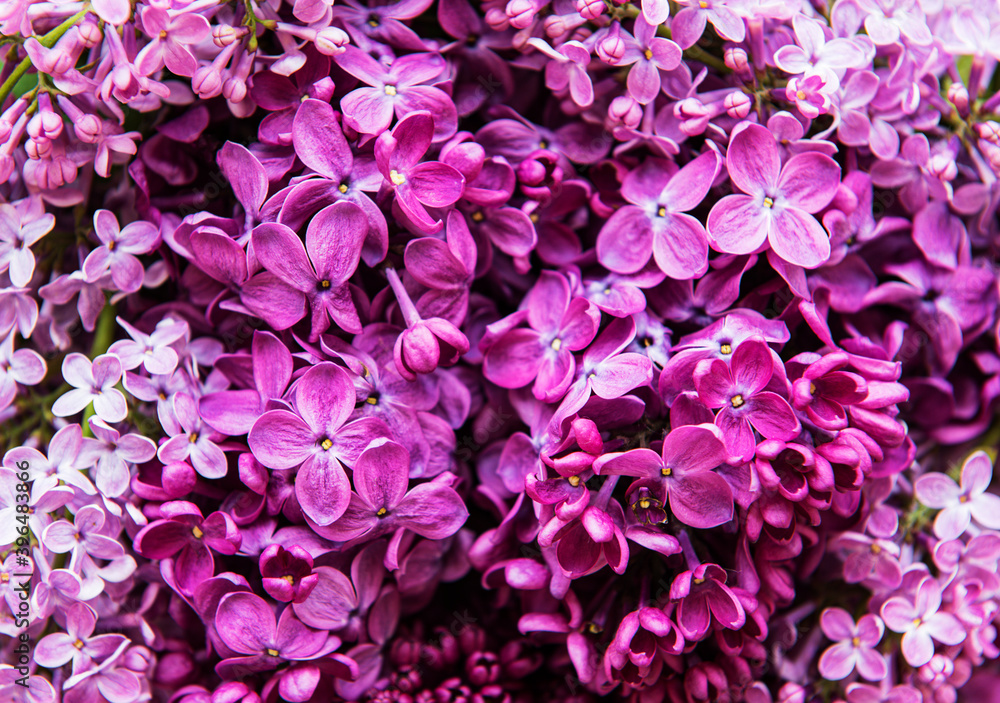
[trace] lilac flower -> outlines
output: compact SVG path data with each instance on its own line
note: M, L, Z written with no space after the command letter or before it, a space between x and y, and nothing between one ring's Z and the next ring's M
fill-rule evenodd
M47 369L44 359L36 352L30 349L23 349L13 350L15 331L10 331L0 344L0 409L5 409L13 402L17 392L17 384L32 386L40 383L45 376Z
M824 651L819 660L819 669L824 678L834 681L845 679L856 667L862 677L870 681L881 681L887 674L888 670L885 660L881 654L874 649L881 640L884 633L884 625L876 615L868 614L863 615L856 624L850 614L839 608L826 608L820 616L821 627L825 635L836 643Z
M179 13L171 17L166 10L158 7L148 6L143 9L140 17L143 31L153 39L141 49L134 62L137 69L145 76L153 74L164 66L173 73L179 76L191 77L197 67L197 61L188 47L199 44L211 36L211 28L206 18L194 12Z
M320 534L335 541L372 540L382 535L409 530L430 539L442 539L455 533L467 519L469 513L459 495L448 485L452 477L444 475L408 490L409 456L403 446L387 440L376 440L359 456L353 467L353 479L356 492L350 493L350 503L343 515L331 524L320 528Z
M151 460L156 454L156 445L149 439L137 434L127 434L123 436L116 430L98 418L90 418L89 423L95 439L84 439L78 462L84 465L96 465L94 472L96 486L101 493L109 497L117 497L122 495L128 487L130 476L127 462L142 463Z
M727 448L732 455L746 461L754 455L754 428L766 438L788 441L797 437L801 427L787 401L776 393L764 390L768 385L775 370L771 352L762 338L753 338L744 342L733 352L730 363L717 359L700 361L695 371L695 382L700 399L710 408L722 408L716 415L715 422L722 430Z
M438 162L419 162L431 145L434 132L434 119L429 111L418 111L407 114L391 131L380 135L375 146L376 163L383 176L385 186L395 193L396 202L407 217L424 232L431 233L441 228L441 222L431 218L425 207L443 208L452 205L461 197L466 182L461 173L449 165Z
M277 622L273 610L263 599L251 593L228 593L220 599L215 621L220 638L237 656L225 659L216 666L217 673L225 679L240 678L247 674L271 670L286 662L312 662L327 657L341 645L338 637L305 626L296 618L292 608L285 608ZM309 699L319 681L319 670L315 664L287 669L278 686L279 693L287 700L304 701ZM353 678L357 672L357 664L341 655L334 655L344 672L340 675Z
M63 703L89 703L103 698L110 703L133 703L138 700L142 692L142 684L138 676L125 665L126 645L102 662L68 678L64 684ZM140 658L144 663L146 659Z
M65 484L79 490L84 494L93 495L96 491L93 485L79 469L86 468L87 464L79 458L83 443L82 430L80 424L68 424L53 435L47 447L47 457L33 447L19 447L11 449L4 455L3 464L9 468L16 468L17 462L27 461L30 469L33 491L37 490L40 494Z
M301 546L293 545L286 549L280 545L271 544L261 554L259 562L264 589L276 600L284 602L302 603L307 599L319 581L319 574L313 572L313 557Z
M846 687L848 703L921 703L923 698L920 692L912 686L905 684L896 685L891 688L883 682L881 688L869 684L853 683Z
M152 334L146 335L119 317L117 320L133 340L120 340L111 345L108 351L118 357L124 370L131 370L141 366L151 374L168 375L174 371L178 362L177 352L170 346L189 334L189 327L185 321L167 317L158 322Z
M346 372L333 363L322 363L314 366L300 378L296 387L295 406L298 414L283 410L272 410L263 414L251 428L248 438L250 448L261 463L273 469L289 469L301 464L295 482L295 492L304 513L319 526L330 525L346 511L351 500L350 486L342 463L352 465L371 441L388 433L384 423L372 418L364 418L347 423L355 404L354 386Z
M228 555L235 554L239 549L242 540L240 532L228 513L217 511L204 518L198 507L187 501L172 501L159 506L162 518L147 525L135 536L134 545L137 552L150 559L158 560L174 558L174 573L181 588L186 594L192 594L197 586L214 575L214 562L213 551Z
M85 669L96 659L102 661L113 654L129 641L124 635L116 634L93 635L97 622L97 615L91 607L83 603L76 603L66 615L66 632L59 632L48 635L39 641L34 653L35 660L44 667L54 669L72 661L72 673L76 674Z
M554 91L568 91L571 98L579 106L585 108L594 103L594 89L587 70L591 59L590 51L581 43L576 41L568 41L561 44L555 49L542 39L532 37L528 42L533 47L552 60L545 64L546 87Z
M17 206L6 203L0 204L0 273L7 271L14 286L19 287L27 287L33 276L36 263L30 248L55 227L55 219L52 214L38 212L32 201L20 201Z
M661 271L671 278L684 280L704 275L708 265L708 236L699 221L686 213L699 205L712 185L721 163L720 157L713 151L707 151L667 178L668 171L656 159L650 159L641 167L629 173L622 184L622 195L630 204L618 209L602 228L597 241L596 251L600 263L615 273L632 274L643 268L652 254Z
M402 20L410 20L419 16L432 4L430 0L406 0L383 5L375 4L363 5L355 0L346 0L343 4L332 4L332 16L342 21L353 41L364 51L368 51L383 44L420 51L425 49L424 41ZM297 9L300 3L296 3Z
M87 505L77 511L72 524L65 520L59 520L51 523L39 538L46 548L60 554L71 552L71 568L79 569L84 555L111 560L121 557L125 554L122 546L119 542L103 533L108 516L103 509L94 505Z
M394 112L399 119L414 111L425 110L436 116L434 122L434 139L439 141L454 135L457 128L457 113L454 104L442 90L424 84L439 76L445 68L445 61L439 54L421 53L411 54L398 58L387 68L359 49L349 46L335 60L341 68L369 86L358 88L344 97L341 102L345 123L358 131L366 134L379 135L389 127Z
M670 600L679 601L676 612L676 621L678 628L688 642L696 642L704 638L714 623L731 630L739 630L746 623L746 613L739 599L727 585L726 571L716 564L700 564L693 570L684 571L675 578L670 589Z
M110 271L112 280L118 289L127 293L138 291L143 284L144 268L136 256L150 252L158 246L160 239L158 228L147 222L137 220L121 230L115 214L107 210L98 210L94 216L94 232L101 244L88 255L82 268L88 284L99 280L105 272Z
M252 239L254 253L265 268L280 279L269 286L259 288L252 293L253 300L267 320L277 329L288 328L304 316L306 302L311 310L311 339L315 341L329 326L331 319L347 332L359 332L361 327L348 283L360 260L362 246L368 231L366 216L358 206L348 202L338 202L321 210L308 224L305 246L289 227L275 223L267 223L254 228ZM279 286L289 286L299 293L295 298L273 299L272 289ZM248 292L244 290L244 302L248 302Z
M661 86L660 70L669 71L677 68L681 60L682 54L680 47L671 40L656 36L656 25L650 23L642 17L637 17L633 29L634 37L628 37L626 32L626 49L622 57L614 65L624 66L631 65L627 80L628 92L634 99L643 104L651 102L659 94Z
M708 229L710 240L717 249L727 253L746 254L760 250L767 242L777 255L786 262L807 268L815 268L828 260L830 251L829 239L818 222L809 214L817 212L827 205L835 194L840 178L840 168L830 157L813 152L794 155L782 167L774 139L767 129L759 125L749 124L732 138L727 158L727 166L732 183L745 194L728 195L714 206L708 217Z
M957 618L949 612L940 612L941 601L941 587L933 577L925 577L920 582L912 601L902 596L894 596L885 601L881 608L882 619L890 630L902 634L901 651L908 664L918 668L930 661L934 653L934 640L946 645L958 645L966 639L966 632Z
M917 45L924 45L932 43L932 35L927 26L925 16L918 3L913 0L855 0L856 6L865 15L864 24L866 31L876 45L881 46L892 44L900 40L901 35L911 43Z
M727 5L726 0L682 0L678 3L684 7L673 17L671 25L672 38L683 50L691 47L702 37L707 22L711 22L717 33L723 38L733 42L742 42L745 37L745 27L739 15ZM655 25L663 21L654 21L646 16L647 21Z
M803 74L812 75L820 72L828 80L832 78L835 91L839 81L829 73L839 70L862 67L867 58L864 52L853 39L843 38L835 38L828 41L822 24L803 15L799 14L793 18L792 23L797 43L785 45L775 52L774 61L778 68L792 75Z
M207 479L222 478L228 472L228 463L222 450L217 443L223 438L209 427L199 415L196 401L188 392L176 392L172 398L173 414L179 425L171 438L159 446L156 454L162 463L175 463L189 460L199 474Z
M936 472L928 472L918 478L914 485L917 498L926 506L940 510L934 522L934 531L939 539L947 540L959 537L967 531L973 519L985 528L993 530L1000 529L1000 496L987 492L991 482L993 473L991 460L985 452L977 451L968 457L962 466L960 487L950 476Z
M678 520L693 527L705 529L727 523L733 516L733 494L726 480L711 471L726 461L727 456L722 434L716 426L707 424L674 428L664 439L660 455L649 449L635 449L622 453L605 454L594 463L594 472L603 475L627 475L642 479L651 484L659 484L669 500L671 511Z
M524 300L524 310L494 324L493 340L482 342L481 347L486 345L483 373L488 379L504 388L518 388L534 381L533 392L538 399L551 401L560 398L571 383L576 364L572 352L585 348L596 335L600 313L596 306L583 298L571 298L569 284L563 276L546 270ZM523 320L528 322L530 329L513 328Z
M71 353L64 358L62 366L63 379L75 388L59 397L52 406L52 413L59 417L67 417L83 410L92 403L97 416L106 422L114 423L122 421L127 416L127 407L124 395L114 387L121 380L122 370L120 359L112 354L103 354L97 357L91 362L85 355L78 353Z
M797 409L805 410L810 420L820 427L832 431L846 428L848 424L847 416L844 406L861 402L868 396L868 385L864 378L856 374L841 370L848 365L849 359L846 354L836 353L821 356L806 353L791 360L809 364L803 372L801 377L795 380L792 387L792 402Z

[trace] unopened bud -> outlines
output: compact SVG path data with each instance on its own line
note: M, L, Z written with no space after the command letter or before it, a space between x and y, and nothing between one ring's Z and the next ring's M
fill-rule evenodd
M641 122L643 114L642 106L633 97L626 95L622 95L613 99L609 107L608 114L613 121L622 123L626 127L630 129L634 129L638 127Z
M245 81L240 78L234 77L230 77L224 83L222 89L222 93L225 98L231 102L238 103L243 101L247 94L247 86Z
M735 119L743 119L749 114L752 104L750 97L741 91L735 91L725 96L724 105L729 116Z
M228 25L217 25L212 28L212 33L213 43L220 48L224 48L241 39L249 31L247 27L235 27Z
M956 108L961 115L969 115L969 104L970 98L968 90L962 83L952 83L949 87L947 93L947 98Z
M192 78L192 88L199 97L206 99L218 96L222 90L222 81L221 76L217 70L211 65L205 65L196 70Z
M535 18L537 11L535 4L530 0L510 0L506 7L506 14L512 26L518 29L524 29L528 27Z
M575 8L577 12L587 20L593 20L603 14L606 8L605 3L601 0L575 0Z
M979 138L994 144L1000 144L1000 123L990 120L985 122L974 124L974 130Z
M727 46L724 51L724 62L727 68L735 72L741 73L747 70L749 65L748 54L744 48L737 46Z
M329 27L317 33L314 41L314 45L319 52L327 56L335 56L343 53L350 40L348 35L342 30L336 27Z
M104 37L96 18L89 14L77 27L80 39L86 48L92 48L100 43Z
M98 143L102 132L101 120L95 115L91 114L87 114L74 121L74 131L77 137L82 141L86 143Z
M604 37L595 45L595 52L602 61L609 64L614 65L621 60L624 55L626 49L626 45L620 33L620 26L616 22Z

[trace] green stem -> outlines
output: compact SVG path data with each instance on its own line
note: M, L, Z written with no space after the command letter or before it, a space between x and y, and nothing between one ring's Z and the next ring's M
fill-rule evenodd
M39 39L39 43L46 48L50 48L71 28L77 24L89 12L89 8L85 8L67 19L62 23ZM0 87L0 106L4 102L15 86L31 67L30 58L25 57Z
M102 310L98 320L90 352L91 359L106 352L114 340L116 309L114 305L106 304ZM87 437L93 437L89 424L89 418L95 414L93 404L89 404L83 413L82 426L83 435Z

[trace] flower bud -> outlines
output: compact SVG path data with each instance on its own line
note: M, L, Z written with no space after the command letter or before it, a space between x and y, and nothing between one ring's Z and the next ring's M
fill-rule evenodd
M79 139L84 142L93 144L99 141L102 131L102 126L100 118L92 114L84 114L79 119L74 121L74 132Z
M212 28L212 33L213 43L220 48L225 48L245 36L249 30L245 27L235 27L228 25L217 25Z
M974 124L974 130L979 138L984 140L993 144L1000 144L1000 123L990 120L985 122Z
M246 83L242 78L236 77L230 77L224 83L222 87L222 94L228 100L234 103L242 102L246 97L248 91Z
M947 93L948 100L953 104L960 115L964 117L969 115L969 108L970 96L967 88L961 83L952 83L949 87Z
M602 61L609 64L614 65L623 57L626 49L626 45L621 35L619 23L615 22L611 27L608 32L595 46L595 52Z
M626 128L635 129L640 125L643 114L642 106L635 99L628 95L622 95L613 99L609 107L608 114L613 121L622 123Z
M88 14L84 19L77 27L80 40L86 48L92 48L98 45L103 39L103 34L96 18L92 15Z
M524 29L528 27L535 18L537 11L535 4L530 0L510 0L506 7L506 14L512 26L518 29Z
M606 6L603 0L575 0L574 6L578 13L588 20L593 20L603 14Z
M207 99L218 96L222 90L222 80L218 71L211 65L206 65L197 69L193 75L192 80L192 88L197 95L203 99Z
M743 119L749 114L752 104L749 96L740 91L735 91L725 96L724 105L729 116L735 119Z
M796 683L790 682L782 686L778 693L777 703L805 703L806 699L806 689L801 685Z
M347 34L342 30L336 27L327 27L316 34L314 41L314 45L319 52L327 56L334 56L343 53L350 40Z
M748 70L749 64L748 54L745 49L739 46L727 46L724 50L724 62L727 68L734 72L742 73Z

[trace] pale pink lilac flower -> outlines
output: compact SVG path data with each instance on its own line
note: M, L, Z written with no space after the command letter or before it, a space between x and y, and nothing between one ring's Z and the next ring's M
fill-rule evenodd
M122 378L122 369L120 360L114 354L103 354L97 357L91 362L85 355L73 352L64 358L62 366L63 379L75 389L60 396L52 406L52 413L59 417L67 417L82 411L92 403L97 416L108 423L116 423L125 419L128 411L125 397L115 386Z
M992 461L984 451L977 451L963 463L960 485L948 476L937 472L929 472L919 477L914 486L917 497L924 505L940 510L934 521L934 533L942 540L954 539L967 531L973 519L985 528L993 530L1000 529L1000 496L987 492L991 482L993 473Z

